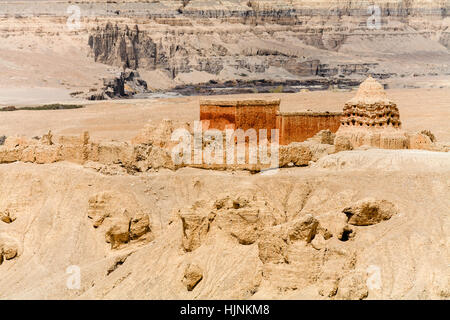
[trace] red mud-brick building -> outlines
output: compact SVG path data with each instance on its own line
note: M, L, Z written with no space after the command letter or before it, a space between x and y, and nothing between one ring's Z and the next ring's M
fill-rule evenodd
M339 129L342 112L291 112L287 113L283 112L278 112L277 117L276 128L280 129L280 139L279 143L282 145L287 145L292 142L301 142L313 136L320 131L328 129L334 133Z
M200 121L209 121L209 127L215 129L224 130L228 128L232 129L236 129L240 128L245 130L250 128L259 129L273 129L276 125L276 116L280 109L280 100L251 100L229 101L220 101L206 100L200 102Z
M313 136L321 130L328 129L333 132L337 131L340 125L342 113L334 112L296 112L290 113L280 112L280 99L275 100L226 100L222 101L206 100L200 102L200 118L204 128L223 130L228 129L240 129L247 130L253 128L258 133L260 129L266 129L269 140L270 138L271 129L279 129L279 144L286 145L292 142L301 142Z

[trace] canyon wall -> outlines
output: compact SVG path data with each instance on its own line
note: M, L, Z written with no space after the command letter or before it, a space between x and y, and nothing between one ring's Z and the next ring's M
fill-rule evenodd
M442 86L450 73L449 56L449 1L391 0L373 1L254 1L232 0L219 2L202 0L180 1L95 1L75 3L47 0L37 2L5 1L0 8L0 27L6 47L16 52L31 50L34 56L52 54L51 58L38 60L43 70L55 69L55 61L66 60L65 71L76 65L83 69L80 73L84 78L70 79L72 87L80 83L87 83L85 78L101 65L113 67L115 72L124 68L138 69L150 89L173 88L185 94L209 94L212 88L221 88L213 93L229 93L238 86L238 92L296 92L306 87L311 90L342 88L356 85L370 73L390 86ZM20 57L5 50L0 56L8 61L4 66L6 73L15 73L4 82L14 81L21 76L14 67ZM76 72L62 73L58 70L59 77ZM84 59L88 54L89 62Z
M369 73L380 79L412 76L449 75L448 54L448 36L449 32L448 1L360 1L356 2L346 1L230 1L212 4L206 1L184 1L175 12L168 10L162 15L149 11L147 20L136 18L131 22L128 16L133 15L128 11L119 14L122 18L110 19L90 34L89 43L95 60L115 66L151 70L162 70L170 79L185 83L195 83L236 79L247 81L258 79L274 80L279 79L332 78L363 78ZM399 66L394 62L398 58L403 58L403 65ZM160 2L168 8L174 3Z

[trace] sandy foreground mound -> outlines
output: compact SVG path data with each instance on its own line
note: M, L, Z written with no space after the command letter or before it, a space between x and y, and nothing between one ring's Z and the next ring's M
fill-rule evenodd
M357 151L351 151L341 152L319 159L315 166L321 168L340 170L366 170L370 169L381 170L387 174L391 171L398 171L403 169L421 171L425 172L428 171L434 172L441 171L445 172L449 170L449 157L448 153L424 151L425 150L403 150L400 152L397 150L373 149L365 152Z
M163 170L136 175L104 175L80 165L64 162L49 164L13 163L0 165L1 188L0 209L0 298L113 299L203 299L222 298L249 299L268 298L357 299L398 298L448 299L450 295L449 243L450 217L450 154L425 151L389 151L369 150L337 153L320 159L316 167L283 169L274 175L267 176L245 172L226 172L186 168L175 171ZM73 286L72 270L80 269L80 287Z

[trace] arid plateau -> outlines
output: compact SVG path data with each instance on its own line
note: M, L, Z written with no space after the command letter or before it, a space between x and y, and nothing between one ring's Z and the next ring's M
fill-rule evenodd
M214 1L202 0L178 1L11 1L0 8L0 262L0 299L352 299L450 299L450 65L448 1L373 1L380 10L380 26L368 27L367 1Z

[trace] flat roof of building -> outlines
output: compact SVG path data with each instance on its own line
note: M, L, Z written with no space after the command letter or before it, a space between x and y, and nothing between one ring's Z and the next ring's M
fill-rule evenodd
M280 99L264 100L247 99L243 100L228 100L224 99L220 100L213 100L209 99L207 100L200 100L200 105L203 106L213 106L226 107L249 106L259 106L268 106L279 105L281 100Z
M332 116L342 116L343 114L342 112L338 112L322 111L321 112L317 111L303 111L299 112L278 112L277 115L286 116Z

